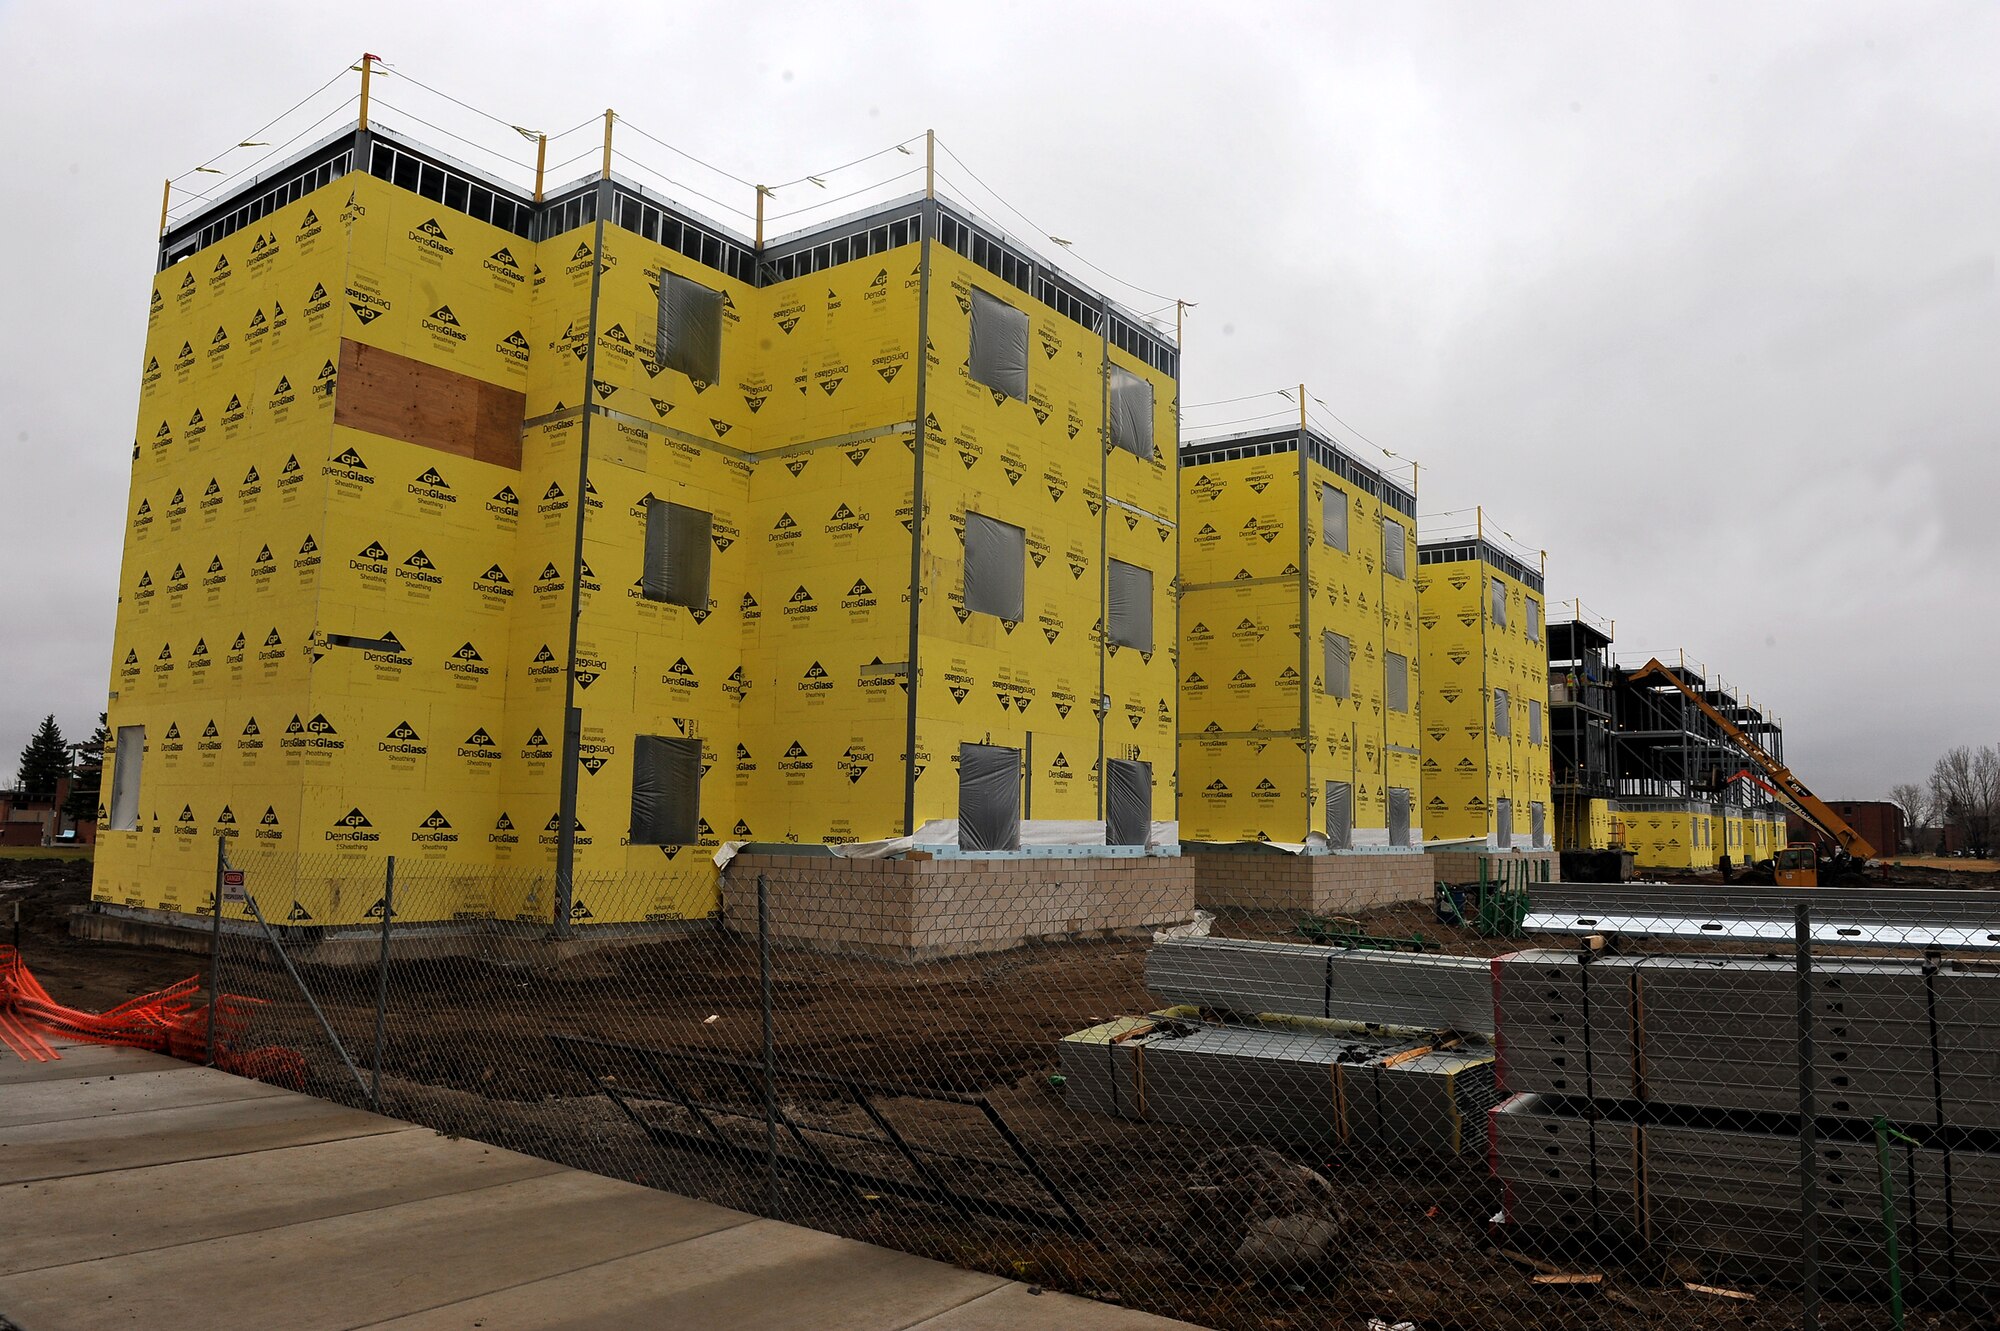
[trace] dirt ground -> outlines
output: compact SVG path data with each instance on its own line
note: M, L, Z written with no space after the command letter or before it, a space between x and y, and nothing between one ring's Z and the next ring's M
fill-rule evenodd
M1285 1152L1332 1183L1335 1255L1292 1272L1251 1274L1216 1255L1188 1188L1233 1142L1163 1125L1128 1122L1068 1108L1052 1079L1061 1035L1157 1005L1143 986L1143 941L1045 943L989 956L906 967L786 949L775 954L773 1000L777 1059L785 1070L852 1078L894 1089L982 1094L1093 1233L1090 1240L869 1193L783 1182L776 1213L789 1220L1234 1331L1363 1326L1371 1316L1433 1330L1780 1328L1801 1324L1792 1293L1723 1267L1606 1250L1584 1239L1493 1233L1498 1198L1478 1140L1457 1158L1380 1156L1347 1149ZM699 932L536 965L475 956L392 964L383 1062L385 1110L444 1131L747 1209L766 1209L764 1172L716 1154L657 1144L547 1039L555 1031L645 1047L756 1059L761 1045L756 951L719 933ZM66 932L68 910L87 898L87 865L22 861L0 864L0 930L19 901L26 962L60 1001L100 1009L201 970L198 955L75 942ZM354 1103L362 1092L263 945L233 941L223 955L223 989L264 998L251 1038L302 1049L312 1091ZM1009 1163L1012 1155L974 1110L891 1094L878 1105L913 1145ZM308 968L304 977L364 1070L373 1046L375 971ZM742 1113L723 1124L730 1140L760 1143L763 1126L752 1085L683 1058L670 1064L697 1098ZM872 1132L867 1111L831 1086L788 1075L780 1084L787 1115L836 1132ZM1493 955L1523 942L1476 938L1413 905L1368 914L1371 933L1426 936L1454 952ZM995 1167L922 1157L961 1190L1058 1212L1061 1205L1031 1181ZM1829 1329L1886 1325L1881 1304L1831 1300L1820 1321ZM1276 916L1230 915L1216 931L1235 936L1285 937L1288 922ZM830 1155L909 1176L879 1150L831 1137ZM1996 1325L1919 1307L1906 1324L1921 1328ZM654 1125L699 1132L685 1110L659 1107L655 1096L642 1111ZM1547 1273L1601 1274L1597 1285L1536 1284ZM1754 1293L1754 1302L1684 1290L1688 1281ZM620 1065L616 1084L636 1093L642 1078Z

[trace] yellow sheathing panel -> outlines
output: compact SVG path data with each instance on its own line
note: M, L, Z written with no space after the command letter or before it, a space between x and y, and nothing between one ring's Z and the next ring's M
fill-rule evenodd
M1531 848L1531 805L1550 803L1546 646L1527 639L1527 601L1542 602L1542 596L1484 559L1424 564L1418 572L1423 671L1421 703L1426 836L1432 840L1479 838L1494 846L1500 839L1494 816L1498 799L1511 800L1513 847ZM1509 736L1495 731L1495 693L1505 690L1512 711ZM1506 626L1496 625L1492 616L1491 587L1497 578L1506 599ZM1543 712L1541 743L1531 740L1531 702ZM1545 623L1545 612L1537 609L1536 623Z
M1723 821L1712 804L1701 801L1643 800L1620 800L1614 819L1624 847L1635 852L1635 863L1642 868L1666 868L1700 871L1714 868L1722 851Z
M1413 536L1405 520L1376 497L1308 455L1301 494L1300 459L1295 451L1191 464L1182 472L1184 552L1182 753L1189 801L1184 835L1193 841L1261 836L1293 842L1325 827L1324 793L1328 781L1351 785L1354 846L1387 845L1387 790L1398 786L1412 792L1412 839L1422 837L1417 720L1416 596L1414 579L1389 574L1383 558L1384 517L1401 521L1407 568L1415 568ZM1329 694L1325 667L1327 634L1345 638L1350 660L1346 695ZM1390 709L1385 669L1390 651L1408 661L1408 706ZM1334 502L1347 512L1348 542L1344 551L1323 539L1323 507ZM1255 809L1222 805L1222 790L1235 799L1246 779ZM1263 733L1284 737L1283 754ZM1299 517L1302 498L1306 514L1302 540Z
M917 821L957 813L956 753L962 739L1033 750L1024 797L1036 818L1096 818L1101 814L1097 775L1099 756L1133 757L1153 763L1156 817L1169 816L1174 696L1169 584L1173 491L1161 469L1120 456L1118 503L1106 505L1104 411L1106 343L948 250L933 248L923 522L925 596L920 614ZM1023 528L1027 554L1023 620L1010 623L965 609L963 531L967 512ZM968 372L970 290L976 286L1030 315L1028 399L1013 399L971 379ZM1112 555L1153 571L1154 651L1104 650L1107 547ZM1145 369L1155 382L1155 409L1172 402L1172 383ZM1156 421L1156 446L1168 447L1164 411Z
M348 234L345 181L305 197L155 277L148 318L108 711L109 725L146 727L146 763L137 831L101 830L94 883L97 900L176 911L198 910L212 887L214 831L285 830L298 822L278 740L289 714L307 707L309 655L319 558L315 538L324 501ZM115 781L115 749L106 779Z
M723 838L819 843L900 833L907 772L920 772L918 819L956 813L956 746L967 738L1029 748L1027 808L1033 818L1098 817L1098 764L1106 753L1153 763L1156 819L1174 817L1176 733L1174 382L953 254L932 247L928 421L918 421L924 247L914 244L757 290L622 228L591 223L533 243L368 176L348 176L157 276L149 316L112 675L112 723L148 727L141 830L103 835L99 899L191 912L208 889L215 828L230 829L293 922L341 927L368 920L381 856L406 857L442 886L421 909L546 920L557 836L565 687L573 675L580 732L576 922L700 917L718 904L711 850ZM395 438L393 417L335 427L343 339L524 395L519 470ZM633 744L646 733L699 737L705 758L698 846L630 845ZM1028 611L1017 624L961 614L965 512L984 512L1026 530ZM663 500L711 514L709 604L665 606L642 596L647 510ZM671 273L724 295L720 382L699 383L660 364L655 330L661 282ZM975 283L1030 314L1029 400L999 399L967 378L967 305ZM1153 382L1155 457L1104 450L1107 364ZM1111 557L1152 572L1152 650L1105 643L1106 577ZM911 662L912 541L927 541L918 658ZM927 439L924 511L914 501L919 432ZM913 686L921 734L907 756Z

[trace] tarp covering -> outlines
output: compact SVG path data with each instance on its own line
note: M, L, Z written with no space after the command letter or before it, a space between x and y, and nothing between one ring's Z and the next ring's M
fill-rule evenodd
M1385 656L1385 691L1386 705L1391 712L1405 712L1409 710L1408 658L1398 653L1388 652Z
M1149 461L1154 455L1154 394L1151 382L1114 364L1110 369L1110 400L1112 445Z
M1388 820L1389 841L1392 846L1406 846L1410 844L1411 834L1411 795L1408 789L1392 787L1388 792Z
M1352 815L1353 811L1352 788L1348 782L1328 781L1325 787L1326 835L1329 846L1335 849L1352 849Z
M965 530L965 606L968 611L993 614L1012 623L1024 619L1026 547L1024 529L968 511Z
M1510 848L1513 843L1513 821L1512 800L1508 798L1501 798L1494 801L1496 838L1494 843L1501 848Z
M1491 617L1495 627L1505 628L1508 622L1507 609L1507 594L1504 582L1496 576L1490 580Z
M1538 849L1546 847L1546 808L1542 802L1533 802L1530 807L1531 845Z
M712 517L709 512L657 499L648 506L643 593L646 599L696 608L706 608L709 598Z
M1107 764L1106 801L1107 825L1105 843L1115 845L1147 845L1151 830L1152 772L1150 762L1112 759Z
M1495 689L1493 695L1493 730L1496 737L1511 737L1511 704L1508 692L1504 689Z
M1347 637L1330 631L1323 634L1324 676L1324 692L1329 696L1344 698L1351 696L1350 668L1351 664L1351 644Z
M677 370L702 384L720 382L721 334L723 319L723 293L671 273L662 273L657 320L658 361L663 368Z
M1330 547L1344 552L1348 550L1348 507L1346 493L1337 485L1325 484L1321 491L1322 541Z
M138 825L141 780L146 734L145 726L118 726L113 757L113 778L108 826L109 830L135 830Z
M1014 398L1026 400L1028 393L1029 320L1027 314L974 286L971 291L970 345L968 367L973 380Z
M1148 652L1154 649L1152 578L1150 570L1113 558L1109 562L1109 609L1108 630L1110 642Z
M959 848L970 851L1018 850L1020 846L1021 752L1017 749L977 744L960 745L959 784Z
M643 734L635 739L630 841L636 845L691 845L699 839L699 790L701 774L701 741Z
M1384 568L1389 575L1401 578L1406 576L1406 530L1401 523L1391 518L1383 518Z

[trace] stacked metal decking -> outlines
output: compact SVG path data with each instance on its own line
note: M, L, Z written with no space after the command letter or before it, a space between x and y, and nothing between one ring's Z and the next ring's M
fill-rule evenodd
M1276 1013L1423 1030L1445 1030L1492 1035L1494 1028L1490 963L1480 958L1336 948L1276 942L1211 938L1162 940L1151 949L1146 962L1147 988L1171 1002L1244 1015Z
M1358 1145L1393 1153L1454 1153L1478 1149L1482 1120L1498 1098L1493 1082L1491 1049L1482 1041L1437 1049L1421 1036L1379 1034L1316 1020L1269 1015L1260 1020L1223 1022L1179 1016L1172 1009L1153 1018L1121 1018L1068 1036L1059 1044L1059 1063L1070 1105L1133 1120L1164 1123L1301 1146Z
M1490 1116L1490 1159L1504 1189L1506 1219L1532 1228L1589 1230L1780 1271L1796 1268L1804 1253L1799 1119L1801 974L1791 958L1700 955L1633 957L1531 949L1492 961L1499 1082L1510 1098ZM1817 958L1803 979L1812 1028L1817 1228L1828 1269L1880 1273L1887 1255L1884 1188L1874 1123L1894 1126L1888 1194L1905 1270L1985 1286L2000 1280L2000 969L1913 958Z
M1799 1138L1795 1127L1779 1122L1690 1122L1537 1095L1513 1095L1489 1115L1489 1148L1508 1223L1650 1244L1664 1251L1729 1259L1768 1272L1795 1274L1804 1257ZM2000 1289L2000 1154L1935 1136L1929 1143L1894 1138L1887 1153L1888 1199L1905 1273L1930 1280ZM1823 1265L1868 1280L1884 1273L1888 1249L1881 1153L1866 1124L1855 1121L1815 1137L1817 1230Z
M1763 1113L1795 1111L1798 1105L1798 975L1792 961L1773 958L1692 956L1583 958L1577 951L1530 950L1491 962L1500 1083L1507 1091ZM1818 960L1809 973L1818 1110L1823 1116L2000 1130L2000 969L1928 966L1918 959L1870 958Z
M1352 951L1307 945L1220 939L1184 939L1159 942L1147 959L1148 988L1174 1005L1150 1017L1122 1017L1063 1039L1058 1053L1070 1104L1103 1113L1303 1145L1351 1144L1394 1153L1457 1153L1479 1142L1481 1121L1498 1098L1493 1075L1491 981L1485 960Z

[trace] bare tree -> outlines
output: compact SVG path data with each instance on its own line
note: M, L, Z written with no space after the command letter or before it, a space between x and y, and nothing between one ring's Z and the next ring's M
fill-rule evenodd
M1918 849L1922 829L1930 823L1932 802L1929 791L1924 785L1907 782L1894 785L1889 792L1889 800L1901 810L1904 822L1904 837L1910 849Z
M1996 828L2000 826L2000 751L1989 745L1976 750L1960 745L1939 758L1930 779L1930 790L1935 810L1944 823L1960 828L1969 852L1983 856L1992 850Z

